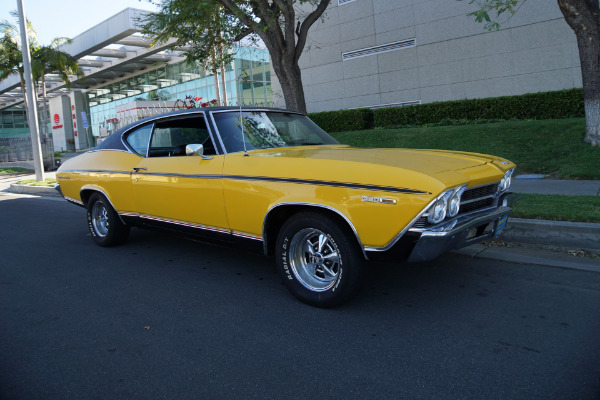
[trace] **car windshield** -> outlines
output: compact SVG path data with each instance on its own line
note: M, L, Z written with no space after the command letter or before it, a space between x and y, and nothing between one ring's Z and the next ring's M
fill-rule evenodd
M277 148L281 147L332 144L339 143L308 118L302 115L293 113L264 111L244 111L242 112L215 112L213 117L225 148L228 153L238 152L247 150Z

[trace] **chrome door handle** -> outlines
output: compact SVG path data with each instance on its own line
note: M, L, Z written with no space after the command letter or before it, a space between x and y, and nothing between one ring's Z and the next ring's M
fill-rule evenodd
M135 167L131 169L133 170L131 171L137 172L141 171L145 171L148 169L144 167Z

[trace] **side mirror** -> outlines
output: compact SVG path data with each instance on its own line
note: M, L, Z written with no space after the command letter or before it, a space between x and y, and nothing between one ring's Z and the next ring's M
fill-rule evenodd
M212 157L204 156L204 148L202 144L188 144L185 149L186 155L187 156L192 156L197 155L203 158L204 159L212 159Z

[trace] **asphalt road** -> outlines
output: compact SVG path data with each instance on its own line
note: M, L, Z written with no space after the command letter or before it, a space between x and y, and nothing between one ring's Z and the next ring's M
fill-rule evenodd
M434 262L419 265L383 263L371 264L372 272L361 295L351 303L334 310L315 309L297 302L281 284L270 258L201 244L154 232L133 230L129 243L115 248L96 247L87 233L84 210L58 199L30 198L0 194L0 398L9 399L360 399L600 399L600 277L599 273L473 259L451 253Z

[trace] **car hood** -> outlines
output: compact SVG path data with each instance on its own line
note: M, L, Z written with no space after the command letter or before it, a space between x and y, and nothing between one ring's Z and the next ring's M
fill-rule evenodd
M436 150L394 149L373 149L355 148L347 146L313 146L311 147L302 147L264 150L253 153L258 156L271 157L301 158L362 163L392 167L419 172L427 175L434 176L447 171L457 171L483 165L500 159L487 155L463 152Z

